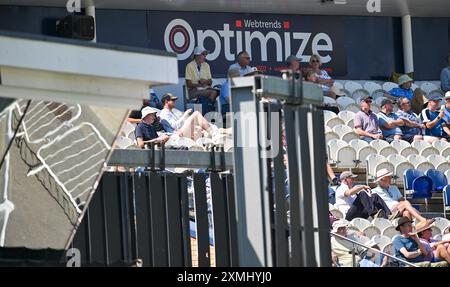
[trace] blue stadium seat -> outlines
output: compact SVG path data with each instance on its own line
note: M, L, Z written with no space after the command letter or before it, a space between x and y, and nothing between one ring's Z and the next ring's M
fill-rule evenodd
M443 189L443 196L444 212L444 216L446 219L446 215L447 211L450 211L450 185L446 185Z
M415 169L408 169L404 171L404 186L406 192L406 190L410 190L414 189L412 187L413 180L418 177L423 176L424 174L423 172Z
M413 191L412 195L412 199L424 199L425 201L426 211L428 211L428 199L432 198L433 183L431 178L427 176L423 175L425 176L420 176L414 179L412 183L412 187Z
M433 191L442 191L443 189L448 183L447 179L443 172L435 169L429 169L425 171L425 175L431 178L433 183Z

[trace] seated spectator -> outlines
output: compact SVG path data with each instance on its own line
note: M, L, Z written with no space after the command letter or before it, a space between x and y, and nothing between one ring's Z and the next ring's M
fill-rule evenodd
M405 97L412 101L414 92L411 88L413 81L408 75L404 74L405 75L400 76L398 80L398 87L394 88L389 91L384 96L394 101L398 100L401 97Z
M178 118L172 111L175 106L175 101L179 98L170 93L166 93L162 98L162 100L164 107L160 114L161 122L166 132L171 133L175 133L182 137L187 137L195 140L201 137L203 135L195 133L195 127L200 126L201 130L207 132L210 137L215 136L218 132L218 128L210 123L197 111L192 113L192 109L186 110L181 118Z
M358 266L358 262L362 259L358 254L364 251L362 247L355 245L353 250L353 244L350 242L338 237L332 236L331 240L332 262L334 267L349 267ZM340 219L332 223L332 233L335 233L341 236L349 238L355 240L348 233L347 229L349 225L347 220ZM355 252L355 262L353 262L353 252Z
M384 140L390 143L394 140L401 140L403 136L402 131L400 127L404 125L404 121L399 118L397 114L393 113L393 103L389 98L384 98L381 102L381 110L378 114L378 121L380 129L381 129Z
M305 81L306 81L318 84L318 86L322 89L323 93L324 96L329 97L335 99L339 96L343 96L346 94L334 86L328 86L322 83L320 83L316 74L313 70L310 70L305 73Z
M391 184L392 178L393 173L384 168L376 172L376 177L377 187L372 190L372 192L379 195L383 200L391 211L392 215L389 219L392 220L399 216L407 217L412 220L414 218L421 222L426 222L426 218L425 218L404 198L399 190L396 186Z
M312 70L310 70L306 72L304 76L305 81L317 84L316 79L318 78ZM331 111L337 114L339 113L339 109L337 106L333 106L326 104L318 106L317 107L318 109L327 110ZM323 90L324 85L320 84L318 84L319 87ZM325 92L324 91L324 96L327 96Z
M365 255L361 261L359 262L359 266L362 267L384 267L388 266L389 261L387 256L383 256L381 253L377 253L376 251L368 249L365 253ZM380 250L380 248L377 244L377 243L372 240L371 240L363 245L376 249Z
M370 142L375 139L383 139L383 136L380 129L379 130L378 120L377 116L372 112L371 107L372 102L373 98L368 95L363 95L360 100L360 106L361 110L356 113L354 123L354 131L359 135L361 139L367 142Z
M401 128L403 134L402 139L410 143L417 140L423 140L422 131L425 127L423 124L421 124L417 116L412 112L411 107L411 103L409 99L405 97L401 97L398 101L399 110L396 113L398 117L404 121L404 125Z
M445 241L440 241L432 239L432 233L430 225L426 222L421 222L416 225L416 231L422 243L427 251L425 258L426 261L434 262L438 262L445 261L450 264L450 247L449 240Z
M192 99L197 98L198 102L202 104L202 109L203 114L214 110L214 104L218 95L218 91L211 87L212 83L212 77L209 64L206 61L206 57L209 52L201 47L195 47L194 51L193 60L187 64L185 71L185 75L186 85L188 89L188 99Z
M136 127L135 133L136 135L137 144L140 148L144 148L145 144L152 143L160 142L164 143L170 138L166 134L159 136L155 130L152 125L156 117L157 110L151 107L145 107L142 111L142 119L140 123Z
M299 79L301 75L302 71L301 70L301 63L300 59L293 55L291 55L287 57L286 60L287 69L294 75L296 79Z
M448 134L445 133L443 129L443 124L445 124L443 119L444 115L444 109L439 110L440 106L441 98L438 94L434 94L430 96L428 103L427 108L423 109L420 115L420 119L425 126L425 134L424 139L431 143L437 140L441 139L447 141Z
M251 72L251 66L249 66L251 59L247 51L242 51L238 53L237 58L237 63L231 64L228 70L234 69L238 69L240 73L240 76L243 76L248 73Z
M441 86L441 90L445 93L449 91L450 91L450 54L448 54L446 59L447 61L447 67L443 68L441 72L440 78Z
M151 99L149 100L147 96L146 96L143 101L143 106L138 110L132 110L129 115L127 119L128 122L134 124L139 124L142 120L142 114L141 110L149 106L152 101ZM151 125L153 129L157 132L165 132L165 131L160 121L160 120L159 116L156 116L152 124ZM157 103L154 100L153 103Z
M400 236L394 237L393 244L394 252L395 256L399 258L412 263L420 267L435 267L446 266L446 264L438 263L431 263L430 261L426 261L425 257L428 253L426 249L424 244L420 240L416 233L411 232L413 231L412 221L407 217L403 217L398 221L398 225L395 229L400 232Z
M443 128L444 132L448 135L450 135L450 91L446 92L444 99L445 100L444 115L443 119L444 121Z
M321 84L328 87L332 87L334 83L334 81L325 70L319 68L322 66L320 55L315 54L310 57L310 61L309 64L310 68L316 75L317 76L316 83Z
M353 181L357 176L348 171L344 171L340 176L341 184L336 191L336 202L335 206L345 215L345 219L349 221L357 217L368 219L370 216L375 217L382 217L386 218L391 213L388 207L384 202L377 194L372 193L369 186L361 185L353 186Z
M238 69L232 69L228 70L228 77L226 80L222 85L219 98L220 98L221 110L222 116L226 116L226 113L230 112L230 103L231 99L230 94L231 94L230 85L230 79L235 77L239 77L240 73Z

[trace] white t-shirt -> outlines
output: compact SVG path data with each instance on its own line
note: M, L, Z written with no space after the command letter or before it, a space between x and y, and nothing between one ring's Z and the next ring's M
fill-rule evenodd
M344 183L342 183L336 190L336 201L335 206L345 215L356 198L355 194L349 197L346 197L344 193L348 190L351 189Z
M379 186L378 186L372 190L372 192L378 194L383 200L392 212L394 206L398 204L400 199L400 198L404 197L401 194L401 193L397 187L392 185L390 186L389 186L388 190L384 189Z
M182 118L178 118L173 112L168 110L169 109L163 109L160 114L159 116L161 120L161 124L163 125L165 131L169 133L172 133L177 130L182 126L184 119Z

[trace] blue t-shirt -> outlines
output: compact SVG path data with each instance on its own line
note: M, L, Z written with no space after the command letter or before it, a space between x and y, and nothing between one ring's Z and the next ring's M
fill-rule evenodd
M157 138L158 136L155 130L152 126L145 123L141 121L136 127L135 132L136 139L137 138L142 138L144 142L145 141L151 140Z
M229 104L228 103L227 99L230 97L230 93L229 80L226 80L222 85L220 92L220 101L221 105Z
M394 128L390 129L387 129L383 126L386 124L390 121L399 119L398 118L398 117L395 113L391 113L387 115L382 112L381 112L377 114L379 126L380 130L381 128L382 133L385 138L392 137L395 135L403 135L402 130L398 126Z
M414 263L425 261L423 255L420 255L414 258L408 259L400 252L400 249L404 247L409 252L417 251L419 248L417 243L411 238L405 238L402 236L396 236L393 241L393 244L395 257Z
M388 93L390 94L390 95L398 98L402 97L406 97L411 101L413 97L413 91L410 87L410 89L404 89L400 87L399 87L391 89Z
M400 110L398 110L396 114L397 114L398 117L402 119L406 119L410 121L415 123L420 124L420 121L412 111L407 112ZM418 128L408 127L405 125L400 128L402 129L403 135L408 136L420 135L422 134L422 130Z
M444 116L443 118L444 122L448 124L449 122L450 124L450 109L447 108L447 106L444 110Z
M425 135L429 136L442 137L443 137L444 133L442 126L445 122L442 118L434 127L430 129L426 128L425 131ZM421 111L420 118L423 123L424 123L432 121L438 117L439 113L439 111L437 110L433 112L427 108Z

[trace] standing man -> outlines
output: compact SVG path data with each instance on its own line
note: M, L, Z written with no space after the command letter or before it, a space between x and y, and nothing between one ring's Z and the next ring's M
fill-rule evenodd
M445 93L449 91L450 91L450 54L448 54L447 57L447 67L443 68L441 72L440 78L441 84L441 90Z
M247 51L242 51L238 53L237 58L237 63L232 64L229 68L228 70L234 69L238 69L241 77L247 74L252 72L252 67L248 64L250 64L251 59Z
M202 104L203 114L205 114L210 111L214 110L214 105L216 98L218 95L218 91L217 91L211 87L212 83L212 77L209 64L206 61L206 57L209 52L203 48L197 46L194 50L193 60L187 64L185 71L185 78L186 84L188 91L188 99L193 99L197 98L198 102Z

